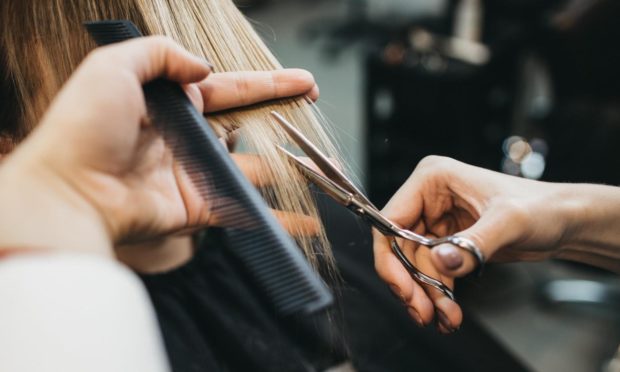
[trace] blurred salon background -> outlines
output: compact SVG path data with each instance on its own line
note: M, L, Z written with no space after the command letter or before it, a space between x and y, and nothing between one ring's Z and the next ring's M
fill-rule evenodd
M434 154L450 156L469 163L518 176L549 181L620 184L620 2L612 0L238 0L238 4L286 67L303 67L313 72L322 92L319 107L329 119L351 167L375 203L383 206L424 156ZM457 297L469 310L468 316L475 325L465 325L465 336L435 336L428 332L415 335L421 339L439 337L456 341L437 341L448 349L427 351L435 358L456 358L459 353L474 361L454 362L477 371L489 370L489 365L510 366L498 370L565 371L606 371L620 343L620 281L616 275L564 262L535 264L491 265L482 277L466 279L457 284ZM331 236L341 257L360 254L371 271L370 237L354 227L349 231L340 227ZM400 342L402 347L393 353L421 353L424 349L407 350L417 345L404 337L373 341L379 343ZM431 364L404 365L395 362L390 371L434 370ZM379 370L368 355L368 365L356 365L358 370ZM497 354L497 363L488 359L475 361L480 354ZM344 318L356 316L345 309ZM374 338L370 329L365 337Z

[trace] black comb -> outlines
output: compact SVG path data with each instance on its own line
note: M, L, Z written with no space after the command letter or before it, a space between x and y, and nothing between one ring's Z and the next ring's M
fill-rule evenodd
M310 267L305 258L292 240L269 211L266 203L237 167L203 116L197 111L178 84L159 78L143 86L149 117L160 132L175 158L184 168L194 185L208 202L212 216L224 230L224 237L230 250L256 284L258 288L279 314L286 315L315 312L332 304L332 296L324 283ZM85 26L98 45L106 45L142 36L134 24L126 19L105 21L87 22Z

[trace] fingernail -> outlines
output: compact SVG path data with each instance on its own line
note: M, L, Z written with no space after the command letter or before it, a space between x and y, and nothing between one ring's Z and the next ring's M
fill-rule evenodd
M393 285L389 285L389 286L391 290L397 297L399 299L404 303L405 302L405 298L404 297L400 291L400 290L397 286Z
M408 312L409 314L415 321L420 327L424 327L424 323L421 317L417 311L412 307L408 307Z
M463 258L457 248L451 245L442 245L436 248L437 252L445 266L450 270L455 270L462 266L463 262Z
M209 67L211 71L214 71L215 70L215 66L210 62L206 59L203 59L204 64L205 64Z
M309 97L313 97L313 101L317 100L320 94L319 88L318 85L314 85L313 87L308 94Z
M452 333L447 329L440 323L439 322L436 326L437 330L442 334L446 335Z
M451 324L449 319L448 318L442 311L438 310L437 312L437 316L439 324L447 331L450 333L454 332L454 329Z

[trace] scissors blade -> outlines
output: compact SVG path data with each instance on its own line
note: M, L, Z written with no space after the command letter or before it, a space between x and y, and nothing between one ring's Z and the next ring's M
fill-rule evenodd
M316 184L318 187L329 195L339 203L347 207L352 203L353 195L342 187L326 177L322 175L307 165L294 155L282 147L278 145L278 149L290 159L297 166L307 179Z
M368 199L342 172L313 144L297 129L280 114L275 111L271 111L271 114L287 133L318 167L332 183L336 184L341 188L356 196L359 199L368 204L368 206L375 207Z

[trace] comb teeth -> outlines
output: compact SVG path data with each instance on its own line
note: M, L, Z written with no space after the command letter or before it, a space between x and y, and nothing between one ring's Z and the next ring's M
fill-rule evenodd
M90 34L99 46L115 43L142 36L140 32L132 22L125 20L111 20L109 21L103 21L85 22L84 24Z
M230 249L253 279L268 300L281 315L289 315L297 313L310 313L323 309L332 303L332 296L325 285L312 270L298 248L270 213L265 202L238 169L204 118L193 106L179 85L160 79L143 85L149 115L155 127L159 129L167 145L171 149L176 160L182 165L196 188L209 203L212 215L224 229L224 235ZM99 45L106 45L142 35L130 21L115 21L91 22L84 24Z

